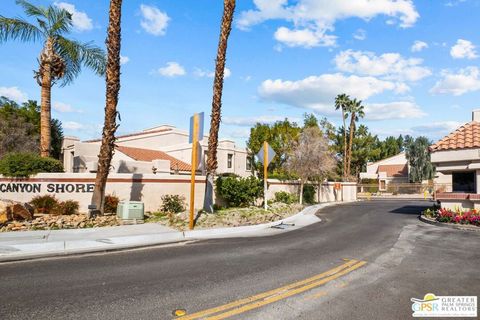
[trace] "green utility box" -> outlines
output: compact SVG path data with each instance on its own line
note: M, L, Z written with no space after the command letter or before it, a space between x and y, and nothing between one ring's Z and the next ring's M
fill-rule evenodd
M144 206L143 202L135 201L120 201L117 207L117 217L122 220L123 224L132 224L143 223L144 219Z

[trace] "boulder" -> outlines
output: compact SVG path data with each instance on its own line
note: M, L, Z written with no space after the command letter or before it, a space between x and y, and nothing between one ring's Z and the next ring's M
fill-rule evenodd
M32 220L34 211L32 207L28 204L9 200L0 199L0 223L4 223L9 221L18 220Z

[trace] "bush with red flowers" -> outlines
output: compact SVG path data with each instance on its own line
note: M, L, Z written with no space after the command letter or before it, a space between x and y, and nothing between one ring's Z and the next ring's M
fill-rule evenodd
M428 209L424 211L424 215L434 218L436 221L441 222L447 223L462 224L480 226L480 212L475 209L470 209L466 211L463 211L459 209L454 210L443 208L437 209Z

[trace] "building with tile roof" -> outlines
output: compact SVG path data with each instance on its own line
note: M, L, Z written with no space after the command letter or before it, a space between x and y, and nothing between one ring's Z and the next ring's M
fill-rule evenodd
M404 151L394 156L375 162L367 163L367 167L365 172L360 173L360 179L374 179L378 181L380 191L383 191L387 189L388 184L393 183L408 183L408 174L409 172L408 167L408 163Z
M112 160L112 172L123 173L188 174L191 170L191 156L192 146L189 142L189 132L167 125L163 125L138 132L117 136L115 153ZM98 156L101 143L101 139L82 141L74 137L65 137L63 144L63 161L66 172L96 172ZM217 173L234 173L240 176L246 176L251 175L250 158L246 149L237 147L233 141L227 140L220 140L217 150L218 166ZM206 153L208 145L208 136L204 136L199 143L199 161L196 173L205 174Z
M478 195L480 190L480 110L474 110L472 113L472 121L467 123L434 144L430 146L431 160L436 168L435 187L436 191L435 198L441 202L443 207L454 208L458 207L467 209L474 208L480 208L480 196Z

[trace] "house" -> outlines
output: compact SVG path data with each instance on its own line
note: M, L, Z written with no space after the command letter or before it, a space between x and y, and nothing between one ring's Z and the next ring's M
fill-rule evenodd
M365 172L360 173L360 179L373 179L378 181L380 191L385 191L390 183L409 183L408 176L408 162L405 156L405 152L402 152L394 156L375 162L371 163L367 163L367 167Z
M173 126L164 125L117 137L115 153L112 159L112 172L123 173L188 174L191 170L191 158L192 146L189 142L189 133ZM65 137L63 144L63 164L66 172L96 172L98 156L101 143L101 139L82 141L75 137ZM217 173L234 173L240 176L246 176L251 175L251 165L250 158L246 149L237 147L232 140L220 140L217 149L218 166ZM198 174L205 174L206 155L208 144L208 136L204 136L199 143L199 155Z
M472 113L472 121L465 124L450 134L434 144L429 148L431 155L431 161L436 167L435 187L436 191L435 198L440 201L442 206L450 209L461 208L465 209L480 208L480 131L480 110L474 110Z

